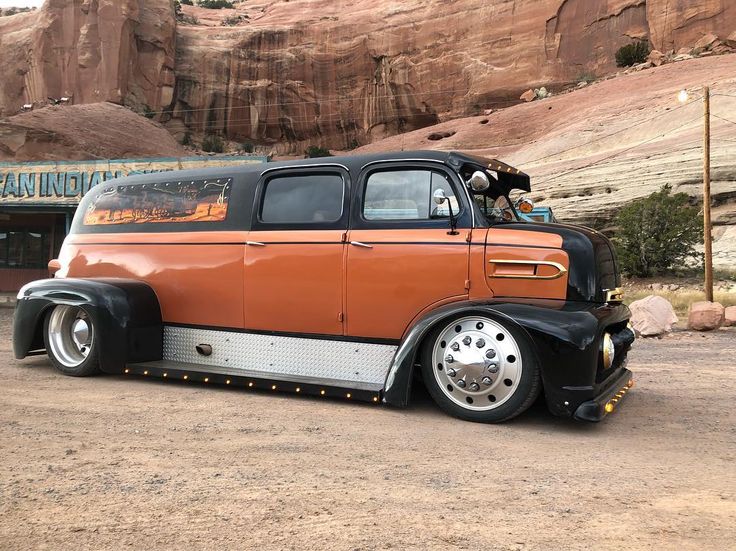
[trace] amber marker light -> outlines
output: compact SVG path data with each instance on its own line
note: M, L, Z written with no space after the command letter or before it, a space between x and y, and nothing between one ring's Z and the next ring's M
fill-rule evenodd
M608 413L612 413L614 410L614 404L610 402L608 402L604 407L605 412Z
M184 375L183 378L184 380L188 380L188 375Z
M378 402L378 397L376 396L373 397L373 402Z
M230 385L231 383L231 382L228 378L226 381L226 385Z
M146 369L143 373L144 376L148 375L148 371Z
M320 393L321 395L325 395L325 390L321 390Z
M126 368L124 371L125 374L127 374L131 371L130 370Z
M162 376L165 378L169 375L165 372Z
M253 382L250 382L249 381L248 386L251 387L253 386Z
M272 390L276 390L277 388L277 386L276 385L272 385Z
M346 396L349 400L351 397L351 393L347 393Z
M209 378L205 377L204 380L204 381L206 384L209 380Z
M299 388L301 387L296 387L295 391L298 393L299 393L301 389Z

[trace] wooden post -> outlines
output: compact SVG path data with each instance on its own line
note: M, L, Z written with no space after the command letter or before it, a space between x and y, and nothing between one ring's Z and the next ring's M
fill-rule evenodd
M703 168L703 212L704 234L704 258L705 280L705 295L706 301L713 302L713 281L712 248L711 207L710 174L710 90L708 86L703 87L704 99L704 143L703 147L704 151Z

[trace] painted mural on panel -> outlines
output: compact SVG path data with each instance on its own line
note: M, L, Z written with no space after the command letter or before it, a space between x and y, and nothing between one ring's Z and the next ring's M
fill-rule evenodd
M174 222L211 222L222 221L226 219L232 179L223 179L184 181L175 181L147 184L108 185L89 206L84 216L84 226Z

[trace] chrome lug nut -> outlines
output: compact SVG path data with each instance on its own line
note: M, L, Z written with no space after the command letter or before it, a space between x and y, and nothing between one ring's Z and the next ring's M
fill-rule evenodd
M452 369L448 369L446 372L449 377L455 377L456 375L456 370Z
M466 383L463 379L457 381L457 386L461 388L465 388L466 384Z
M454 351L458 351L460 347L460 345L456 342L452 344L450 348Z
M447 355L445 359L445 362L448 363L453 363L454 361L454 357L451 355Z
M487 368L490 373L497 373L499 369L499 368L498 364L494 363L491 363Z
M484 348L486 343L485 340L481 338L476 341L476 346L479 348Z
M465 336L467 337L464 337L462 342L466 345L470 345L472 341L472 340L470 336Z
M486 353L486 358L492 359L495 358L496 354L496 351L493 349L489 349Z
M476 383L474 382L469 386L469 390L475 392L479 390L480 388L480 386Z
M489 377L483 377L482 379L482 383L487 386L492 384L492 379Z

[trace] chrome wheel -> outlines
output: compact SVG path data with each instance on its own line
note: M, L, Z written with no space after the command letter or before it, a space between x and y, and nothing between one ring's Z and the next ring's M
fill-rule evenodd
M75 368L81 365L87 358L92 348L94 340L94 332L92 323L87 314L81 307L62 305L54 308L49 318L47 329L47 345L56 360L66 368Z
M449 400L467 410L478 411L489 411L497 408L506 402L514 393L519 385L522 373L522 358L519 346L513 335L502 325L492 319L473 316L455 320L441 331L435 341L432 351L434 377L440 389Z

